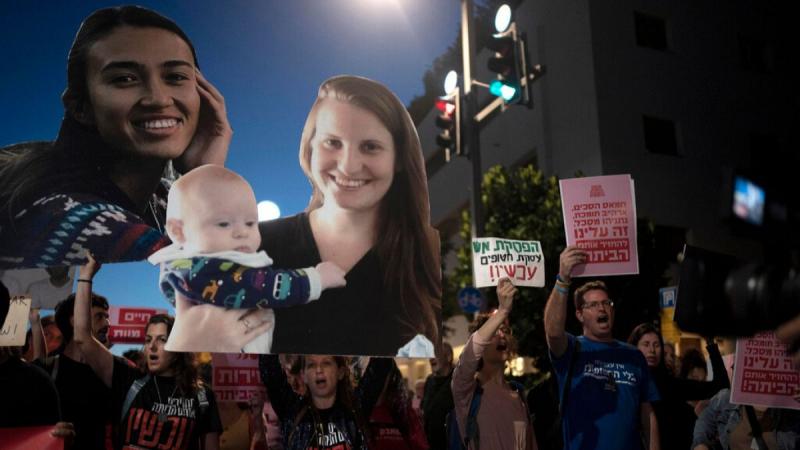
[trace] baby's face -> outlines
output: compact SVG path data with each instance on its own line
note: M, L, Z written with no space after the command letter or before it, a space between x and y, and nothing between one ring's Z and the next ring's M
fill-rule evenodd
M261 241L258 226L258 212L254 195L248 186L242 186L238 183L227 183L212 190L203 189L202 195L195 195L186 205L183 221L184 248L195 253L211 253L225 251L237 251L247 253L257 252Z

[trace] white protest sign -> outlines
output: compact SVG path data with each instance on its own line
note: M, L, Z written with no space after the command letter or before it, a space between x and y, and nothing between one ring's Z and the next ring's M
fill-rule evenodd
M476 287L483 287L496 286L501 278L509 278L517 286L541 287L545 286L544 258L539 241L529 241L515 240L491 237L477 238L472 240L473 267L473 279Z
M31 305L31 298L28 296L13 296L10 301L10 305L7 317L0 331L0 347L9 346L24 346Z

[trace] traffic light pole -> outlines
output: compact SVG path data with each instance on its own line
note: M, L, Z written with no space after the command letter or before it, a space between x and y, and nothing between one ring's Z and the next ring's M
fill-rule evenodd
M476 120L477 106L477 100L476 91L472 89L473 85L472 73L473 69L473 58L476 48L475 37L472 33L473 25L473 0L461 0L461 35L463 70L464 98L465 111L463 125L464 146L472 166L471 207L471 233L473 238L484 236L484 216L481 196L482 168L480 153L480 136L478 124Z

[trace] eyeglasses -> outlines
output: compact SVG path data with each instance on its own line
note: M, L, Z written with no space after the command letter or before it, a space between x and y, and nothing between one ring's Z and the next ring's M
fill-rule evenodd
M601 306L611 308L614 306L614 302L610 299L605 300L589 302L582 305L581 309L587 309L598 310Z
M508 336L513 334L513 331L510 326L506 325L501 325L498 329L498 331L501 331L504 335Z

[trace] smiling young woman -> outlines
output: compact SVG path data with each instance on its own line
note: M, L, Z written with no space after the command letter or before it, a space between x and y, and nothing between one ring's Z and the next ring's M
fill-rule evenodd
M79 264L84 262L86 250L92 253L101 261L141 260L166 243L162 236L166 193L175 168L181 173L204 163L224 164L232 132L227 120L223 96L199 73L194 47L186 35L175 23L153 11L134 5L95 10L81 25L69 53L67 68L67 87L62 96L65 112L56 141L15 144L0 150L0 268L13 268Z

